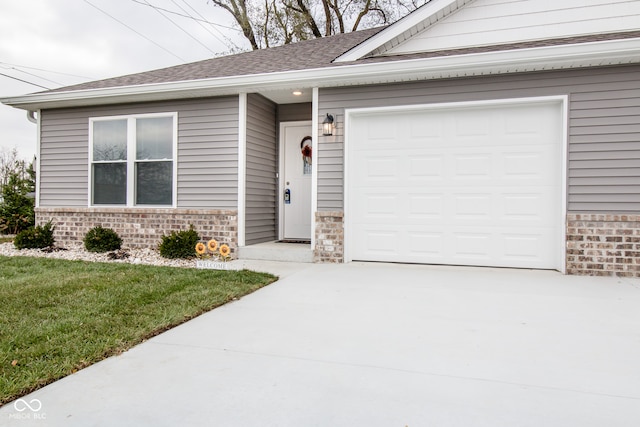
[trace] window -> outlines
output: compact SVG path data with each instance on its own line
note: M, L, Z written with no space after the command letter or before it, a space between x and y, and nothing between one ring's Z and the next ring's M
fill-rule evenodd
M91 158L91 205L158 206L174 206L175 189L176 114L162 114L109 118L95 118L90 120Z

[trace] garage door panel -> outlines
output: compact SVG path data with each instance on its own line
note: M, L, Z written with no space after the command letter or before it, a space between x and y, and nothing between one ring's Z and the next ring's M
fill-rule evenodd
M548 268L549 263L553 263L558 251L544 251L554 243L546 237L547 233L543 230L537 233L533 230L525 234L518 230L507 232L496 230L480 233L471 228L456 229L447 231L422 229L418 230L410 227L384 230L364 227L358 236L354 236L357 242L366 242L362 260L397 262L431 263L461 265L474 265L514 267L522 267L524 263L532 268Z
M472 155L466 154L462 154L455 156L455 174L457 178L467 179L486 178L491 178L492 165L493 161L492 156L488 153L484 154L478 154Z
M493 216L493 201L494 199L491 194L473 193L475 194L456 194L454 197L453 209L452 216L458 221L465 222L472 220L489 221Z
M347 219L349 256L356 260L542 268L556 268L558 264L561 209L562 145L560 105L546 104L415 111L394 111L382 113L355 115L351 118L348 131L347 192L349 196ZM372 135L384 127L384 134Z
M444 166L444 156L440 155L432 155L420 153L417 153L409 159L408 170L410 178L415 179L427 179L431 180L444 178L443 172Z
M420 193L408 194L408 209L406 219L410 223L414 221L421 223L428 221L438 220L442 221L444 212L444 201L445 195L441 193L434 193L430 194Z
M379 157L369 156L366 160L366 166L363 172L368 180L387 180L398 181L399 173L401 169L401 165L397 164L402 160L395 156L387 157Z
M407 255L422 256L428 256L432 258L443 258L444 244L445 238L443 232L418 232L408 233Z
M382 219L391 220L400 220L399 196L398 194L388 194L384 195L378 194L371 194L366 199L366 203L363 207L364 215L365 220L378 220Z
M387 219L413 224L439 225L443 227L467 224L475 226L500 226L537 227L543 224L553 224L554 220L560 215L559 211L546 208L553 201L551 196L543 192L528 192L518 193L516 188L512 187L496 190L491 193L457 193L455 188L444 188L439 191L407 192L407 188L393 186L388 188L370 189L362 192L360 196L361 202L353 206L352 212L353 216L359 218L361 223L367 223L374 219Z

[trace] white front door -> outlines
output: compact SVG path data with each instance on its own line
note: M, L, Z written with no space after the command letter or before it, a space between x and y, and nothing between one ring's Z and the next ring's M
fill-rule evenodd
M311 122L289 122L281 124L280 134L281 146L281 233L282 238L286 240L311 240L311 195L312 169L315 159L311 136Z

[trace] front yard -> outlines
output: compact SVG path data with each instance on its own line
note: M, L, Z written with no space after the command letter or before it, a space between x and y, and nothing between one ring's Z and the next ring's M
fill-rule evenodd
M250 293L276 280L275 276L247 271L220 271L110 263L98 263L37 258L0 256L0 406L14 399L105 358L122 352L157 334L214 308Z

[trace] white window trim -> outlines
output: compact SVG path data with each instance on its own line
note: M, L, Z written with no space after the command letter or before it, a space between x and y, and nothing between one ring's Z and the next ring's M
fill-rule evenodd
M154 113L111 116L93 117L89 118L89 144L88 167L88 198L87 202L89 207L112 208L153 209L169 209L177 207L177 175L178 151L177 147L178 141L178 112L166 112L164 113ZM172 150L173 173L172 186L172 201L171 205L135 205L135 165L137 162L135 157L136 153L136 120L142 118L158 118L161 117L172 117L173 121ZM101 162L93 162L93 123L100 121L112 121L114 120L127 120L127 160L121 161L112 161L104 163L127 163L127 197L126 204L122 205L117 205L93 204L93 171L92 164ZM167 161L165 160L144 160L140 162Z

